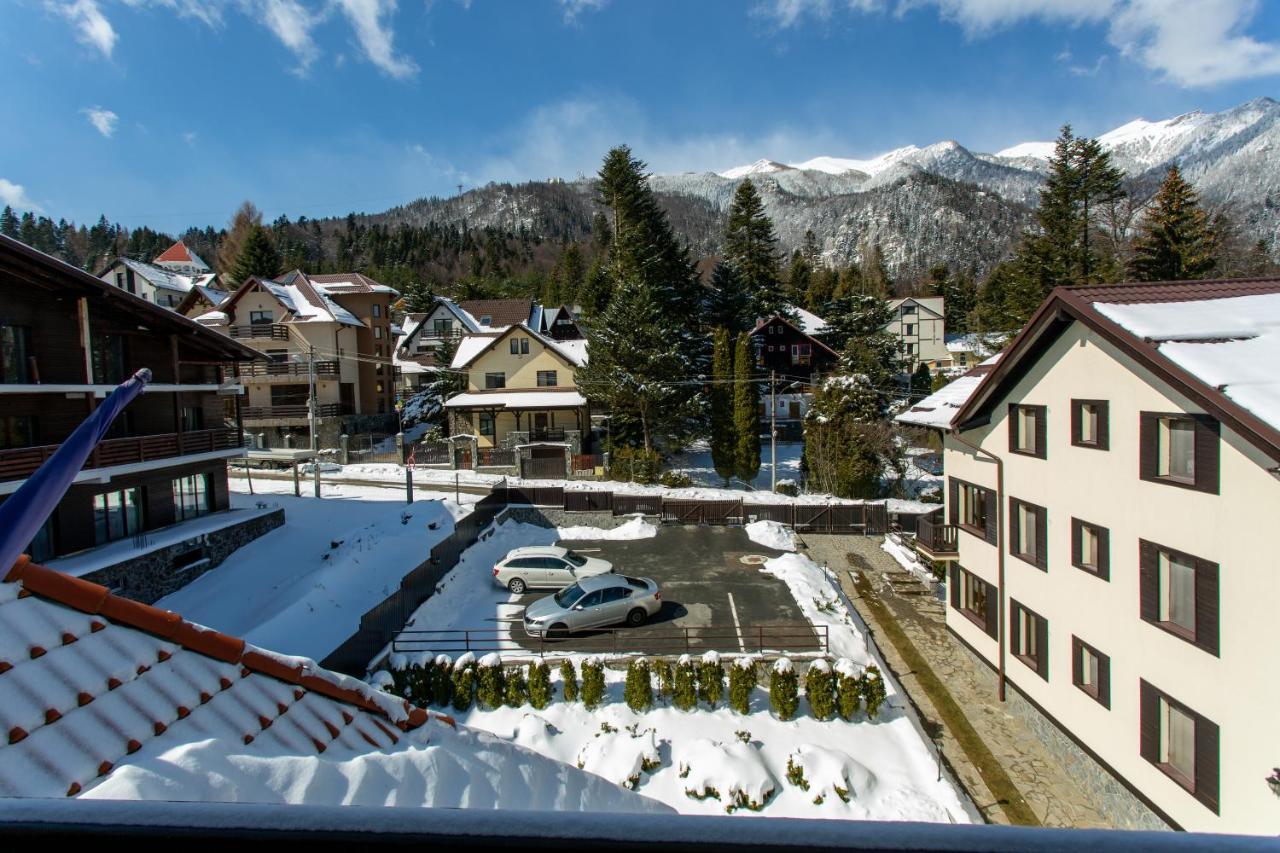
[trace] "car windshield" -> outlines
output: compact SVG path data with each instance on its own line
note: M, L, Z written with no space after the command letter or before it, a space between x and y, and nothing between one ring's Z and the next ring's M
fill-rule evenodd
M572 551L566 551L564 558L576 567L580 567L586 564L587 560L581 556Z
M578 600L583 594L583 590L579 585L575 583L561 590L554 595L554 599L558 605L566 608Z

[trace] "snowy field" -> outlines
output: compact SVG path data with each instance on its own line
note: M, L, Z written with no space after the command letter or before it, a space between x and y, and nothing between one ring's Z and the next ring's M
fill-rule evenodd
M978 821L976 812L945 775L939 782L936 758L895 682L886 676L887 701L874 721L859 713L852 721L815 719L804 701L795 720L780 721L770 709L767 690L756 688L745 717L725 707L684 712L660 702L646 713L631 712L623 700L624 671L606 670L608 701L603 707L590 712L579 702L563 702L557 666L552 664L556 701L539 712L530 707L467 710L457 714L459 723L489 732L549 757L576 765L620 784L638 776L634 790L688 814L724 814L729 791L737 786L768 795L760 812L738 809L736 815L954 822ZM491 584L491 566L512 547L556 542L562 532L510 522L492 528L489 536L470 548L433 597L416 610L410 624L442 629L494 624L520 616L517 599ZM887 671L866 630L827 571L801 554L787 553L764 564L760 570L783 580L810 622L828 627L832 655L860 672L869 663ZM753 540L775 547L793 542L790 531L765 521L748 532ZM789 759L805 764L808 791L786 780ZM685 790L702 783L725 793L721 799L691 797ZM585 538L592 530L577 528L574 538ZM639 523L629 535L646 535ZM579 665L587 655L569 654Z
M291 481L254 480L255 495L232 490L232 507L255 508L260 501L284 507L286 524L236 551L225 562L156 604L179 613L188 619L243 638L255 644L284 653L322 659L358 629L360 616L398 588L401 578L427 558L431 547L452 532L454 519L470 512L442 494L432 501L417 493L414 505L405 504L403 490L325 483L322 499L293 497ZM244 479L231 479L232 489L245 489Z
M672 457L670 468L677 472L687 474L696 486L723 487L724 481L715 470L709 446L705 441L698 441L684 453ZM800 482L800 464L804 446L803 442L779 442L777 447L778 481ZM771 489L771 451L769 442L762 438L761 449L761 466L756 476L750 484L751 489L769 493ZM737 479L731 481L730 488L746 491L747 486Z

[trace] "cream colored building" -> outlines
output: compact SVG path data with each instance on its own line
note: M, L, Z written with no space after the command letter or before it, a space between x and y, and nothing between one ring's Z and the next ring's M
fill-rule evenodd
M907 297L887 301L894 317L884 329L899 339L901 354L909 370L915 370L922 362L935 370L951 366L951 357L945 342L945 306L943 297Z
M1280 511L1280 280L1120 285L1056 290L998 362L960 404L928 398L898 420L943 429L947 489L946 522L955 527L946 622L953 635L1004 679L1011 706L1041 717L1047 745L1061 739L1073 774L1120 826L1168 825L1198 831L1280 834L1280 801L1265 780L1280 761L1275 721L1280 702L1280 670L1275 627L1280 601L1280 567L1268 542Z

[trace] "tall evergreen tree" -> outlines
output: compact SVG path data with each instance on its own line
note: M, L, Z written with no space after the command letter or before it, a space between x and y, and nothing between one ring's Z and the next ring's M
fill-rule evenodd
M734 381L733 348L729 333L724 327L714 329L713 338L713 363L709 393L710 437L710 448L714 469L727 485L737 469L737 447L734 412Z
M607 271L598 258L593 263L575 297L577 303L581 306L584 316L589 319L596 317L603 313L608 304L612 294L613 287Z
M1077 138L1072 152L1079 190L1079 280L1083 283L1099 280L1096 276L1100 267L1097 251L1091 243L1091 233L1101 212L1125 196L1123 185L1123 173L1111 163L1110 155L1095 138Z
M786 290L788 301L794 305L803 305L806 300L812 277L813 271L809 261L801 249L797 249L793 251L787 273Z
M704 292L703 321L707 326L714 328L723 327L733 334L752 329L756 315L751 295L745 288L742 280L735 268L721 261L713 270L710 284Z
M0 234L17 240L19 236L19 226L18 217L11 206L6 205L0 215Z
M573 302L585 279L585 268L581 250L576 242L571 242L564 248L559 261L559 285L556 298L555 305Z
M1185 181L1176 165L1171 166L1133 242L1133 254L1129 266L1130 276L1141 281L1183 280L1203 278L1213 271L1217 263L1214 252L1215 242L1208 218L1199 205L1197 192Z
M882 300L891 298L894 291L894 281L889 273L882 249L877 240L868 247L864 246L863 251L863 262L861 266L861 286L858 292L870 295Z
M231 280L239 285L252 276L273 277L280 273L280 258L266 229L259 225L251 229L247 235L230 273Z
M733 415L737 446L735 470L739 479L748 484L753 482L760 467L760 423L759 412L760 390L758 385L754 347L750 335L743 331L738 337L734 356Z
M725 235L725 260L735 271L751 298L753 318L767 317L786 310L786 303L779 279L777 241L771 221L764 211L762 201L751 179L744 179L737 188L729 209Z

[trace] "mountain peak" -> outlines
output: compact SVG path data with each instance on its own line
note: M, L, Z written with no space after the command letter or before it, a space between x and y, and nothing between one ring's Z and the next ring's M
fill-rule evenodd
M790 170L795 168L772 160L762 158L749 165L736 167L717 173L723 178L735 179L757 174L766 174Z

